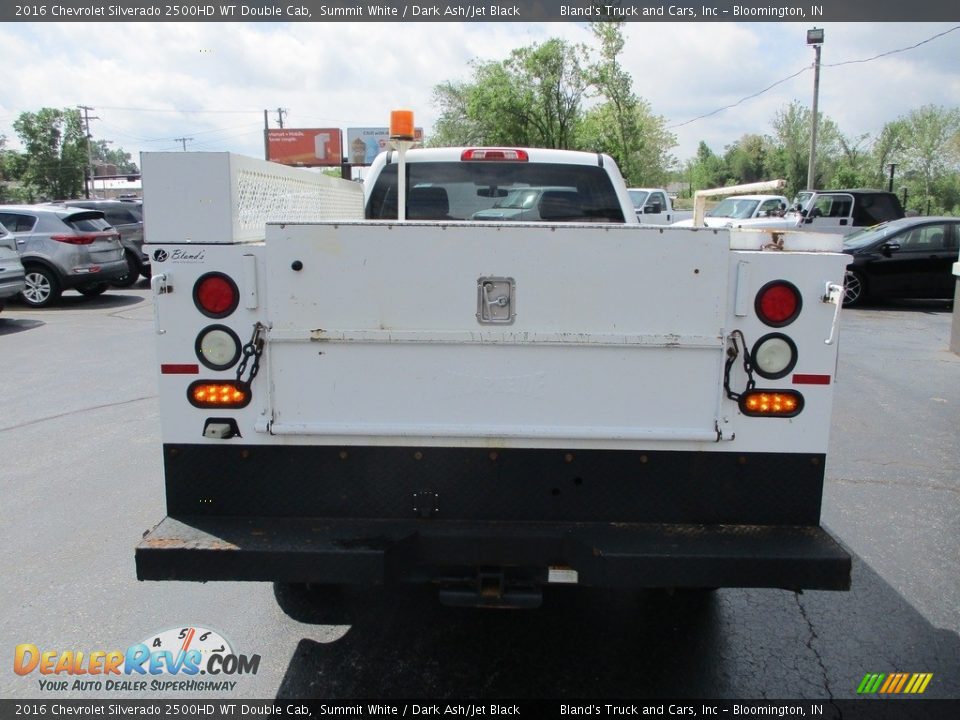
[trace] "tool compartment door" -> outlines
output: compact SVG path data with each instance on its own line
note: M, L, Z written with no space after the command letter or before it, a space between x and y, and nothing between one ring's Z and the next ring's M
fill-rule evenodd
M729 250L726 237L713 233L616 226L355 223L268 226L266 249L267 310L270 327L266 360L270 384L269 433L324 437L323 442L475 442L534 445L538 439L623 442L658 440L714 441L721 393Z

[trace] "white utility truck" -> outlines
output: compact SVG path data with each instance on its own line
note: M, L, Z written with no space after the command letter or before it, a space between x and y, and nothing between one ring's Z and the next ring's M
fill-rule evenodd
M839 238L817 234L640 226L615 161L602 154L521 148L455 148L382 153L363 186L228 153L146 153L142 159L148 249L152 260L167 514L135 549L140 580L236 580L315 584L433 583L448 604L536 606L546 584L644 588L758 587L848 589L851 557L819 524L837 356L835 339L845 264ZM557 189L538 194L536 222L473 220L474 216L523 187Z

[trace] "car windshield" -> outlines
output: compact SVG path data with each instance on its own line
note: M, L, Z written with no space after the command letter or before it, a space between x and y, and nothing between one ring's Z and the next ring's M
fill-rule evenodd
M880 240L893 234L909 223L902 220L895 220L886 222L859 230L846 236L843 240L843 245L844 249L854 250L866 247Z
M629 195L635 208L642 208L649 194L647 191L637 190L629 190Z
M758 200L754 200L739 198L726 198L716 206L705 214L709 217L719 217L741 219L751 218L759 202Z

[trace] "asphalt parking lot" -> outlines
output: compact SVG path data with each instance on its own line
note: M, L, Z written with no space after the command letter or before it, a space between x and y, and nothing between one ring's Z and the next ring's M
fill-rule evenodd
M36 678L15 675L10 660L15 645L30 642L43 649L95 651L124 648L164 629L189 625L218 629L238 651L262 656L258 674L239 677L231 698L399 698L580 698L585 697L852 698L865 672L933 672L926 697L960 698L960 357L948 352L951 315L944 303L908 303L844 311L823 520L854 555L853 589L850 593L721 590L708 597L618 593L556 588L538 611L497 612L441 608L430 590L347 590L307 599L264 584L139 583L134 577L133 548L142 533L161 518L164 507L150 291L144 283L91 300L69 292L56 308L38 311L11 304L0 316L0 456L3 496L0 530L0 648L8 660L0 664L0 696L11 698L45 697ZM176 692L120 692L118 697L183 697ZM91 696L79 690L56 694L57 698Z

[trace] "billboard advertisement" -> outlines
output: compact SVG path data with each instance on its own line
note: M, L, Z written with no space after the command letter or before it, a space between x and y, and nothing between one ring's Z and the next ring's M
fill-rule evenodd
M347 128L347 160L352 165L367 165L371 164L376 155L388 148L389 136L389 127L370 127L366 128ZM415 130L415 141L420 142L423 138L423 128L418 126Z
M287 165L311 167L322 166L340 166L342 162L342 134L340 129L329 128L325 129L268 129L267 134L267 160Z

